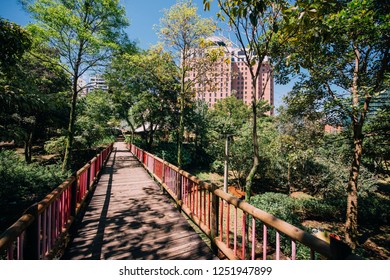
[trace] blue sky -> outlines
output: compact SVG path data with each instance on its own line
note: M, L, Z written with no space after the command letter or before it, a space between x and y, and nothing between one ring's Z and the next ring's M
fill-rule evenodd
M136 41L140 47L146 49L158 42L158 37L155 30L153 28L154 25L158 24L160 19L163 15L163 9L169 9L172 5L176 3L176 0L120 0L121 4L125 6L127 16L130 22L130 26L126 30L129 36L129 38ZM18 0L0 0L0 16L18 24L24 26L32 21L27 13L22 8ZM276 109L282 103L281 98L292 88L292 83L285 86L275 84L275 105ZM198 7L198 13L203 17L214 17L217 10L216 3L212 3L211 11L203 11L203 0L192 0Z

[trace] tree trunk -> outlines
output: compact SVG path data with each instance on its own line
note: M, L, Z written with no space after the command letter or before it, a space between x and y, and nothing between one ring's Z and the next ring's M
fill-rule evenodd
M251 197L253 181L258 169L259 165L259 148L257 132L257 109L256 104L257 106L256 98L257 91L256 88L256 79L252 79L252 85L254 89L252 99L252 107L253 121L252 134L253 156L253 164L251 169L246 179L245 189L246 193L246 200L249 201Z
M28 132L24 145L24 154L26 163L31 163L32 159L32 146L33 132Z
M291 176L291 165L290 161L288 161L287 176L288 190L290 196L292 192Z
M134 126L130 120L127 114L126 116L126 120L131 129L131 137L130 142L132 145L134 138L134 134L135 130ZM128 109L127 112L129 111Z
M363 111L360 117L356 108L359 106L359 94L358 89L359 69L360 53L356 46L355 49L355 66L352 84L352 106L353 110L352 119L353 131L354 151L347 189L347 207L346 211L345 234L346 241L352 249L355 249L357 244L358 228L358 195L357 191L358 187L358 179L360 166L361 162L363 141L363 135L362 131L365 115L365 111ZM367 112L368 109L368 102L365 102L364 107Z
M74 134L75 127L76 113L76 107L78 91L77 86L77 78L74 78L73 85L73 90L71 106L70 111L70 115L68 128L66 140L66 146L64 158L62 168L62 172L66 172L70 167L71 159L71 155L73 146Z
M154 138L154 134L153 123L150 123L150 130L147 136L147 140L146 138L148 150L151 150L153 144Z
M182 94L180 102L180 113L178 133L178 144L177 163L179 168L181 168L182 164L182 151L183 147L184 131L184 94Z
M362 127L359 125L354 125L354 154L352 162L351 167L347 189L347 204L346 219L345 228L346 242L350 245L352 249L355 249L357 244L358 230L358 192L357 194L358 186L358 179L360 166L361 162L363 141Z
M180 95L180 115L179 119L178 136L178 143L177 160L177 164L180 169L182 165L182 151L183 147L184 131L184 117L185 97L185 76L186 70L185 72L186 65L186 61L184 60L183 59L182 64L181 82ZM184 53L186 53L185 51L184 49ZM182 56L185 57L185 55Z

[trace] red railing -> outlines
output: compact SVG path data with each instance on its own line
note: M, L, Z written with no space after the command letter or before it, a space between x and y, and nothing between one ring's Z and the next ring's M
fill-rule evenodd
M49 194L44 199L28 208L24 215L20 218L0 236L0 258L21 260L24 259L44 259L51 258L52 252L66 235L74 219L80 210L88 194L92 189L94 183L113 148L113 144L111 144L88 163Z
M186 214L210 239L213 247L220 250L228 259L277 259L288 259L293 260L297 259L298 246L306 247L307 254L311 260L317 257L328 259L338 258L330 244L304 231L225 192L213 185L205 182L167 162L133 145L127 144L130 150L171 196ZM355 255L349 255L348 258L360 258Z

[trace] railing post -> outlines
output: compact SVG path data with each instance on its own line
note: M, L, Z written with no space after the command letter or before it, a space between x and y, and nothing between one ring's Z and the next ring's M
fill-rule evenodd
M70 192L71 196L70 205L71 215L72 217L76 217L77 209L77 176L71 176L73 177L73 181L71 184L70 188L71 188Z
M165 186L164 188L163 185L166 184L165 177L166 177L165 172L166 167L165 162L163 159L162 164L162 170L163 168L162 175L162 184L161 186L163 195L164 194L166 194Z
M39 225L38 204L36 203L27 209L26 214L28 214L32 216L34 220L30 226L26 229L25 234L23 250L23 255L24 259L29 260L38 260L39 258L39 241L40 243Z
M162 164L162 182L164 185L165 181L165 168L166 170L165 166L165 162L163 159Z
M182 174L180 174L180 170L181 172L180 168L177 173L177 183L176 181L177 187L177 195L178 201L181 202L182 198ZM179 203L178 207L181 212L181 203Z
M87 180L86 180L88 192L89 191L92 189L91 184L91 177L90 179L91 175L90 176L91 172L91 165L92 165L90 161L89 163L89 167L88 167L86 172Z
M212 194L212 199L211 218L211 229L210 227L211 233L211 247L213 251L217 256L218 253L218 248L215 242L216 239L219 234L218 232L219 230L219 197L215 194L214 190L215 186L212 186L213 189Z

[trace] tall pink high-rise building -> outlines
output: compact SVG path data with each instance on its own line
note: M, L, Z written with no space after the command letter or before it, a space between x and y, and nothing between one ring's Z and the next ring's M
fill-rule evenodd
M207 48L220 48L224 53L223 57L209 67L203 78L193 80L193 87L195 94L195 99L204 100L211 108L219 100L234 95L238 99L243 100L244 103L250 105L254 91L249 68L246 63L244 52L237 48L232 47L232 44L227 39L220 37L212 37L208 39L214 43ZM274 82L272 73L272 69L268 61L263 61L257 82L256 89L256 100L265 99L270 105L274 105ZM191 78L197 76L195 67L188 76ZM273 115L273 108L268 114ZM254 69L258 65L253 65Z

